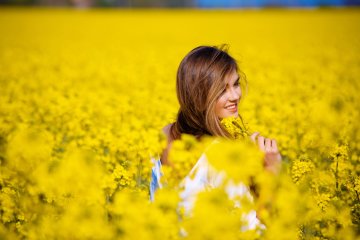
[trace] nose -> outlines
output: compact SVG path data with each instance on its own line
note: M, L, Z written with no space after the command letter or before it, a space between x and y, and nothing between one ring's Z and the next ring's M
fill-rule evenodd
M230 88L229 91L229 101L234 101L239 99L240 95L240 91L238 89L234 88Z

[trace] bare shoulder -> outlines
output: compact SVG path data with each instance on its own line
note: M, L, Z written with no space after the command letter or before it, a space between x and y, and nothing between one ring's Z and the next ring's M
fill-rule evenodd
M171 125L172 127L173 123L171 123L169 124L164 127L163 128L162 130L164 134L165 134L168 139L169 139L170 135Z
M171 133L170 135L171 126L174 124L172 123L167 125L162 129L162 130L165 135L166 135L167 139L167 145L165 149L163 151L162 155L160 159L162 164L167 165L171 165L171 164L168 160L168 154L171 147L171 142L172 142L170 138Z

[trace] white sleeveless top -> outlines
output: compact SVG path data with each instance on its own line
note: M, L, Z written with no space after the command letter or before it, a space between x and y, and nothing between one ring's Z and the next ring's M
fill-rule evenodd
M218 172L210 165L204 153L203 153L188 175L184 178L180 184L181 189L183 189L180 193L180 198L179 207L184 208L186 214L190 214L195 202L197 194L201 191L214 188L219 187L226 176L224 172ZM150 200L155 201L155 190L163 187L160 180L163 175L161 161L155 158L151 158L153 165L151 173L150 190ZM233 199L238 196L245 197L252 201L254 200L247 186L241 183L237 184L230 182L225 189L229 199ZM265 227L256 216L256 210L252 210L242 216L241 219L248 224L242 227L242 231L252 230L258 228L265 229ZM240 202L234 201L235 207L241 207Z

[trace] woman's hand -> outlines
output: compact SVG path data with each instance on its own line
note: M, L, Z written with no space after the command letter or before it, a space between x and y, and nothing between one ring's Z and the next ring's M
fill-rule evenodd
M266 170L275 174L279 174L281 167L281 162L282 158L280 154L278 149L276 140L274 139L265 138L262 136L257 132L255 132L250 137L253 142L259 146L260 150L264 152L265 153L264 166Z

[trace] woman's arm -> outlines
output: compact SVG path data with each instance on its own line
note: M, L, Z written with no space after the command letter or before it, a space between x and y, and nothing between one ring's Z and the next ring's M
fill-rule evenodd
M254 143L258 145L261 151L265 152L264 163L264 168L269 172L275 175L279 174L281 167L281 162L282 158L280 154L278 149L276 140L263 137L257 131L251 135L251 139ZM257 217L264 223L263 214L263 210L267 211L271 210L271 204L275 196L271 195L261 199L258 206L257 213ZM254 183L250 188L255 196L256 199L260 199L260 192L257 185Z

